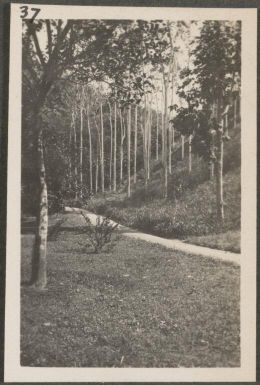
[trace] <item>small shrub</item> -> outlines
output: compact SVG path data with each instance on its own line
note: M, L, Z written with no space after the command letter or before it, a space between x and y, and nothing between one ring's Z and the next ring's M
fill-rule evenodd
M86 225L84 229L86 233L88 240L93 248L95 253L100 252L106 246L107 250L111 250L114 246L118 237L112 237L115 231L119 224L112 224L108 218L103 218L99 216L97 217L95 226L92 224L88 216L82 212L81 213L84 219L85 219Z

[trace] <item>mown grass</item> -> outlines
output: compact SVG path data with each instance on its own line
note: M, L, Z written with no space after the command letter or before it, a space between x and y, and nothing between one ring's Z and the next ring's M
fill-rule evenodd
M42 292L23 286L21 294L21 366L72 367L235 367L240 365L239 294L240 268L231 264L169 250L159 246L121 236L113 251L93 254L90 248L84 246L87 242L83 232L79 230L82 223L78 214L69 214L67 222L63 224L55 240L48 242L48 289ZM32 237L24 236L22 240L22 280L28 280Z

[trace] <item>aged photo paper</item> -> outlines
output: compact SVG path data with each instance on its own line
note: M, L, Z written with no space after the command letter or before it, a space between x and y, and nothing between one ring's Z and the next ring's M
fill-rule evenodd
M135 7L11 4L8 149L5 351L4 375L6 382L217 382L256 381L256 150L257 144L256 107L257 10L246 8L198 8Z

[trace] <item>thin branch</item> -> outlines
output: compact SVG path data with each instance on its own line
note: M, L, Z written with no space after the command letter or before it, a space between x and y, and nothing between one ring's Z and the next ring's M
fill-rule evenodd
M43 54L40 48L39 42L38 39L35 28L34 24L33 24L29 21L26 20L26 22L29 34L30 35L32 36L36 52L37 55L43 67L45 66L45 62Z
M52 51L52 34L50 20L46 19L48 20L45 20L47 32L48 44L48 52L50 58Z

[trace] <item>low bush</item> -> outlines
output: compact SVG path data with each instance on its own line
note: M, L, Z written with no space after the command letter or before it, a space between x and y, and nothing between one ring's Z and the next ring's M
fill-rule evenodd
M89 242L93 248L95 253L99 252L106 247L107 251L111 250L114 246L118 237L113 236L115 231L119 224L114 224L107 218L103 218L100 216L97 217L95 226L92 224L88 216L84 212L80 212L86 223L84 230L87 236Z

